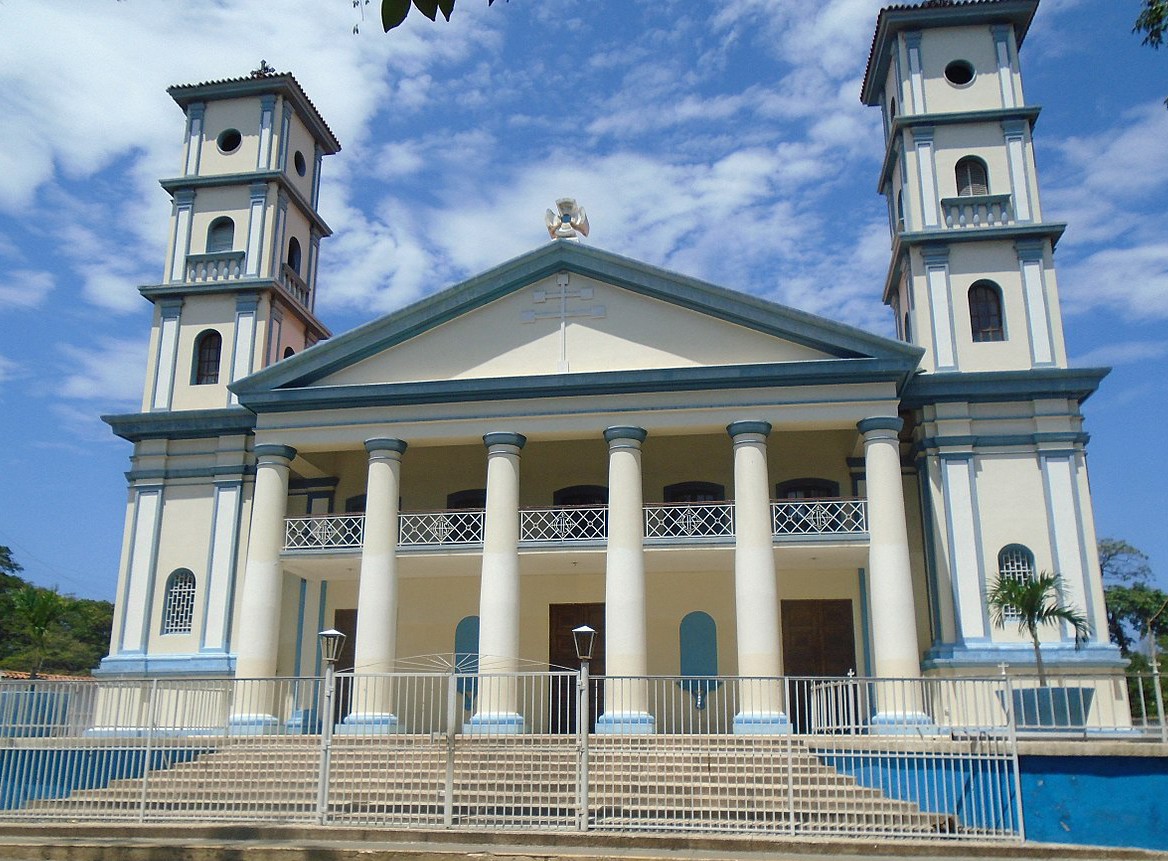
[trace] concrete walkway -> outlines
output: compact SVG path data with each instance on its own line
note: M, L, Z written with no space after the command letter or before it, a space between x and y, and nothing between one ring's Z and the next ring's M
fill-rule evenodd
M929 840L867 840L762 838L755 836L614 835L610 834L374 830L331 827L266 826L83 824L44 823L0 826L0 859L7 861L462 861L552 861L604 861L810 861L835 856L854 861L909 857L918 861L971 861L977 859L1059 859L1093 861L1132 859L1168 859L1168 852L1100 847L1080 847L1046 844L979 843Z

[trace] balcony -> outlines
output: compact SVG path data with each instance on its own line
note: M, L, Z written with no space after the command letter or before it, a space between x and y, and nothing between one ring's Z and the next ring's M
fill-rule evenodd
M244 251L187 254L186 263L185 281L192 283L216 282L241 279L243 275L245 255Z
M305 308L309 308L309 289L306 283L295 270L287 264L283 263L280 268L277 279L278 283L288 292L290 296Z
M1011 194L998 194L996 195L978 195L943 198L941 202L946 227L952 229L969 229L1006 226L1014 222Z
M772 501L772 533L777 543L830 539L861 539L867 536L866 499L800 499ZM648 546L695 542L731 545L734 540L734 506L732 502L653 504L644 506L645 539ZM606 543L608 536L608 507L603 505L530 508L520 510L520 545L530 547L565 547ZM479 548L483 545L484 513L483 509L422 512L404 512L399 515L399 550ZM286 518L285 552L329 552L360 549L364 535L364 514L346 514Z

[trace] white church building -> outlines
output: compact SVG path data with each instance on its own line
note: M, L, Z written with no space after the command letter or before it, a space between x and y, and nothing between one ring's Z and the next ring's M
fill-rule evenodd
M424 655L458 655L483 673L577 665L569 631L586 622L600 633L592 672L612 676L869 676L908 679L1034 672L1032 647L1013 630L993 627L984 594L996 576L1058 571L1095 634L1079 649L1071 631L1046 630L1043 655L1051 672L1122 673L1122 661L1108 640L1080 410L1107 370L1068 367L1053 256L1064 226L1043 217L1031 132L1040 110L1025 100L1018 57L1038 0L890 6L880 13L860 98L883 113L885 153L878 184L887 201L892 253L884 284L872 283L897 323L895 340L620 256L587 243L585 217L572 201L562 200L543 246L335 338L315 312L320 242L332 232L317 210L323 160L341 146L292 74L272 73L170 88L186 119L181 173L161 183L174 200L163 280L140 289L155 307L141 411L105 417L116 435L134 443L111 649L97 673L108 678L257 678L319 675L318 630L335 627L349 635L339 669L390 674ZM600 715L599 727L653 731L653 710L630 694ZM780 731L787 719L779 702L736 715L736 730ZM474 718L499 729L523 725L521 709L504 704ZM348 716L351 727L382 725L392 717L374 710Z

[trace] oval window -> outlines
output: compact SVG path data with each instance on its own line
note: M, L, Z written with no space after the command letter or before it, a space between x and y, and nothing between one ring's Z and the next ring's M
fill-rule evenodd
M963 60L956 60L949 63L946 67L944 73L946 79L952 84L956 86L964 86L969 84L974 78L974 68L970 62Z
M304 156L299 150L294 153L294 166L298 175L302 177L306 175L306 162Z
M229 128L222 131L217 138L217 143L218 147L223 153L228 154L234 152L240 147L242 140L241 132L234 128Z

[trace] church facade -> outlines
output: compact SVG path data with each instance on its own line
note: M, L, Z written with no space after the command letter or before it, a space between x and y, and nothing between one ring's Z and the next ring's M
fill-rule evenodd
M1108 643L1079 408L1107 371L1068 367L1052 256L1064 226L1043 219L1031 134L1039 110L1024 101L1018 55L1038 0L984 0L976 3L891 7L880 13L861 98L884 114L885 154L878 184L887 201L893 253L882 290L899 335L894 340L647 265L585 244L569 204L546 245L336 338L315 315L317 258L329 228L316 210L323 160L341 146L292 75L267 73L170 89L187 118L182 175L162 182L174 202L164 280L140 290L156 306L141 411L105 419L134 446L112 646L98 673L112 677L266 677L318 675L317 631L334 626L350 635L340 669L382 674L416 665L421 656L459 655L483 673L576 665L566 632L585 622L600 631L597 673L634 678L656 675L956 677L1035 669L1029 642L992 625L984 594L994 578L1057 571L1095 631L1086 646L1056 628L1044 634L1044 660L1053 671L1122 672L1120 656ZM651 710L633 694L600 718L611 728L652 730ZM783 727L781 702L738 714L735 729L761 733ZM503 730L523 720L506 704L475 718ZM377 709L348 716L351 726L386 724Z

